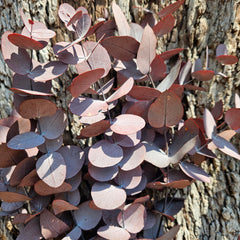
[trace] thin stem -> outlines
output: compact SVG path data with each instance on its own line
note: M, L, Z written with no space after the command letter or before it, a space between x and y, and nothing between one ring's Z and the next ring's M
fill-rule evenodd
M147 75L149 80L150 80L151 83L154 88L155 90L156 88L155 84L150 74L149 72Z
M169 149L167 135L167 129L165 126L164 133L164 137L165 141L166 151L167 157L169 154Z

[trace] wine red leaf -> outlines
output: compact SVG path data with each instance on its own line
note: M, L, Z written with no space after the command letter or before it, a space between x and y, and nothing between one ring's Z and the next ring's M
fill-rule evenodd
M100 68L98 68L93 70L85 72L79 75L75 78L73 80L70 87L70 91L73 97L77 97L83 93L93 84L99 80L104 73L104 69Z
M179 9L179 7L186 1L184 0L180 0L174 3L169 5L163 9L158 13L158 16L161 18L167 16L169 14L174 12Z
M154 32L157 36L161 37L165 34L169 33L173 28L175 23L175 19L172 14L169 14L167 15L163 18L152 28Z
M11 192L2 192L1 190L0 194L0 198L1 200L9 203L23 201L27 201L31 200L31 198L25 195L19 194L21 193Z
M214 76L215 72L214 74L214 71L210 70L201 70L193 72L192 71L192 76L195 78L200 81L206 81L211 80Z
M101 43L103 47L105 47L110 55L120 60L125 61L129 61L136 57L139 46L139 42L133 38L129 36L110 36L112 37L105 38Z
M10 42L18 47L25 49L38 50L42 49L44 46L43 44L33 39L28 37L21 34L15 33L13 33L8 35L8 38Z
M176 125L182 118L183 114L183 107L180 99L176 94L171 91L166 91L160 95L150 106L148 113L148 119L149 123L152 127L159 128L165 126L169 127L172 126Z

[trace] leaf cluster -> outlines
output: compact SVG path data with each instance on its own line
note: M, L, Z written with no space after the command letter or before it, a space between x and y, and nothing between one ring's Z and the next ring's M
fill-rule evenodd
M157 38L169 33L173 29L175 22L173 14L186 0L180 0L158 12L159 21L155 24L154 14L148 10L141 24L128 23L119 6L114 1L111 7L115 19L103 19L91 27L91 18L84 6L75 9L67 3L61 4L58 13L66 28L76 36L74 42L58 42L53 47L57 60L41 63L33 58L33 52L44 48L56 34L42 23L27 19L21 9L20 14L25 26L20 34L8 31L3 34L1 43L3 56L10 69L14 72L11 90L14 94L14 110L11 116L0 121L1 138L0 153L1 183L0 188L1 216L14 216L13 223L21 229L17 239L77 239L91 235L92 239L173 239L179 230L178 224L163 234L163 219L175 220L174 216L183 207L184 199L175 198L173 193L177 189L185 188L195 181L210 183L211 178L201 167L201 163L209 158L215 158L214 149L218 149L228 155L240 160L240 156L237 150L229 141L240 130L240 100L237 94L235 100L236 106L223 113L223 102L219 101L211 111L206 108L202 117L186 119L185 115L184 94L188 91L206 91L192 82L210 81L217 74L226 77L224 73L220 73L208 69L208 50L204 70L200 60L184 62L179 55L184 49L180 48L167 51L160 54L156 54ZM78 74L68 88L72 96L69 106L70 111L79 117L82 124L82 129L78 139L93 138L100 135L92 146L82 149L78 146L64 144L63 136L67 123L67 114L51 100L51 81L64 73L69 65L74 65ZM227 54L226 45L218 45L215 59L223 65L236 63L238 58ZM159 200L153 198L151 194L156 191L165 192L165 198ZM167 61L176 54L177 60L168 73ZM118 102L122 107L120 111L112 117ZM87 187L90 193L88 197L79 189ZM94 33L97 42L87 40ZM114 70L115 78L109 77ZM118 87L112 91L115 83Z

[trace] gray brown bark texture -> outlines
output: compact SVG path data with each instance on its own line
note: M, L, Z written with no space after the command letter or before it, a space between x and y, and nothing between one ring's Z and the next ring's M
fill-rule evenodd
M176 215L177 223L182 226L176 238L179 240L183 239L192 240L229 240L238 239L240 232L240 162L217 152L218 158L204 164L204 168L211 177L211 184L206 184L198 181L175 196L185 196L185 205L181 212ZM192 60L200 57L204 62L206 46L209 46L209 68L217 70L223 69L214 61L215 51L218 44L225 43L230 54L239 56L240 48L240 0L186 0L185 4L175 13L176 23L172 32L158 41L158 53L178 47L185 48L184 57ZM51 44L57 41L69 41L73 36L68 33L57 15L59 5L63 2L67 2L75 7L86 6L94 21L101 16L101 8L111 6L111 0L74 0L70 1L52 0L15 0L0 0L0 31L1 35L6 31L20 32L23 25L19 15L19 9L22 8L28 17L45 23L51 29L58 34ZM226 79L215 76L213 80L202 83L202 87L206 88L207 92L187 93L188 109L187 113L188 117L196 117L202 115L205 106L211 109L218 100L223 99L225 110L234 105L234 92L239 94L240 76L240 61L235 66L225 66L225 73L230 77ZM13 97L10 90L12 73L4 62L0 53L0 118L6 117L11 113ZM131 6L141 6L157 12L162 8L176 0L118 0L117 2L129 20L139 22L141 15ZM67 110L67 104L71 97L66 88L73 78L74 70L70 68L70 70L58 79L53 80L53 90L57 104ZM37 56L40 61L47 61L54 58L53 53L48 46ZM69 129L73 135L79 131L79 126L76 119L69 114ZM0 231L3 239L11 239L6 226L6 221L2 218ZM238 149L240 145L239 135L233 140Z

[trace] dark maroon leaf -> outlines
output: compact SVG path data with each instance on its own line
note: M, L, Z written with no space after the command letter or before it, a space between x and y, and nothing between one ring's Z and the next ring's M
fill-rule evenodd
M183 107L181 101L181 100L176 94L171 91L166 91L160 95L150 107L148 113L148 119L149 123L152 127L159 128L165 126L173 126L177 124L182 118L183 114Z
M83 93L93 84L99 80L104 73L104 69L102 68L98 68L90 71L88 71L79 75L75 78L74 78L72 83L71 84L70 91L73 97L77 97Z
M8 147L12 149L18 150L22 150L36 147L44 143L45 141L44 137L34 132L27 132L19 135L17 135L10 140L7 144Z
M111 210L116 209L122 206L123 203L125 203L126 197L126 192L122 189L119 187L106 183L99 183L97 182L92 186L91 195L96 206L104 210Z
M19 163L18 164L14 170L12 174L9 182L11 186L15 186L19 184L26 175L32 171L35 167L36 160L33 158L28 158L30 157L26 158Z
M138 116L130 114L124 114L117 116L113 121L113 122L110 128L111 128L112 131L119 134L127 135L135 133L140 130L145 126L145 122L144 119Z
M184 0L178 0L178 1L174 3L169 5L163 9L158 13L158 16L161 18L167 16L169 14L174 12L179 9L179 7L186 1Z
M173 56L178 54L184 50L184 48L177 48L175 49L169 50L163 53L162 53L159 55L164 61L167 60Z
M166 75L167 66L166 65L163 59L158 55L156 55L156 56L152 62L150 66L151 68L150 74L153 80L154 81L158 81L163 79Z
M66 177L66 164L64 159L60 153L54 152L52 153L48 153L42 156L38 159L36 163L36 167L38 175L45 183L51 187L55 188L60 187L63 183Z
M128 24L127 20L122 11L120 7L113 1L112 4L112 9L114 17L118 30L119 35L122 36L129 36L130 34L130 28Z
M124 212L120 212L118 216L118 222L120 226L125 228L128 232L133 233L137 233L141 231L143 229L144 225L144 219L146 216L146 212L145 208L142 204L138 203L134 203L136 204L130 204L127 208L122 211Z
M44 45L37 41L33 39L28 37L21 34L15 33L13 33L8 35L8 38L10 42L18 47L25 49L39 50L43 48L44 46Z
M56 105L52 102L46 99L28 99L30 100L26 100L20 105L19 110L20 115L24 118L30 119L33 118L38 118L48 116L50 116L56 113L57 109Z
M107 50L110 55L120 60L125 61L129 61L136 57L139 46L139 45L138 41L133 38L129 36L114 36L106 38L100 43L107 49Z
M133 86L131 91L129 93L130 96L138 100L151 100L160 96L161 94L162 93L157 90L149 87L141 86Z
M92 146L89 151L88 157L91 164L97 167L103 168L106 167L111 167L120 162L123 156L123 151L121 147L116 144L110 142L106 140L102 140L100 141L99 141Z
M68 145L70 146L65 146L59 149L58 151L63 157L65 161L67 169L66 178L67 179L72 177L76 175L81 169L84 163L85 158L84 153L78 146Z
M102 216L102 211L100 210L96 210L89 207L89 202L91 201L87 201L80 204L79 209L74 211L73 213L77 224L82 230L88 230L93 229L97 225L100 220Z
M222 100L221 100L217 102L214 107L211 111L212 114L215 120L218 120L222 117L223 113L223 104ZM225 120L226 122L226 119Z
M157 36L161 37L165 34L169 33L173 28L175 23L175 19L172 14L169 14L163 18L152 28L154 32Z
M70 18L67 24L67 27L70 27L68 26L73 24L82 17L83 12L80 10L78 11L76 11L74 15Z
M142 74L146 74L150 72L150 66L156 55L156 48L157 40L155 35L152 29L148 24L144 29L140 45L138 50L137 57L137 65L139 69Z
M123 158L119 164L118 164L121 169L125 171L129 171L135 168L141 164L144 161L146 153L146 149L144 145L141 143L140 143L134 147L123 148Z
M49 211L46 209L44 209L42 213L40 215L40 220L41 232L44 238L47 239L58 237L61 234L69 230L70 227L65 223L58 218Z
M29 186L33 186L39 179L38 175L37 174L36 169L34 169L22 179L19 185L19 187Z
M128 231L123 228L117 226L113 226L105 225L107 226L103 226L98 229L97 234L105 239L117 240L121 239L122 240L128 240L130 237L130 233L129 235Z
M100 111L106 111L108 108L108 104L104 101L94 99L85 97L79 97L77 98L73 98L69 105L70 111L74 114L84 117L89 117L98 115Z
M179 165L183 172L188 176L194 179L208 183L210 183L210 178L206 172L201 168L191 163L184 161L186 162L181 162Z

